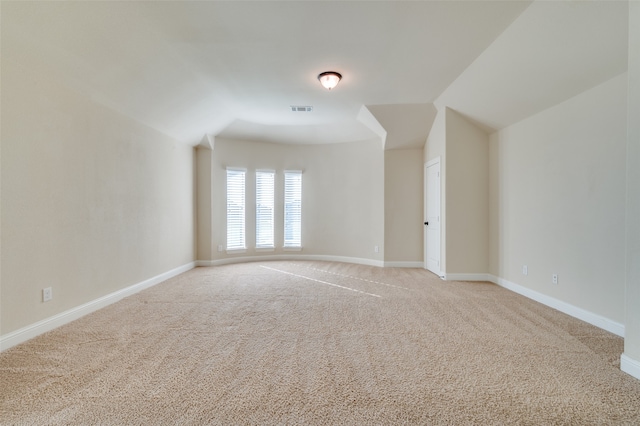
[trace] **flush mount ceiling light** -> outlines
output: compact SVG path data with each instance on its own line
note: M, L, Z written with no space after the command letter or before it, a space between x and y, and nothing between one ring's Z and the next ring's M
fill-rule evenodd
M342 77L340 73L332 71L328 71L322 73L318 75L318 79L324 88L330 90L337 86Z

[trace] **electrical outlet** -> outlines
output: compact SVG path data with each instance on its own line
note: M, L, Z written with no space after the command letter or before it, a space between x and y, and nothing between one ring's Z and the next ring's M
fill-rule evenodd
M554 284L558 284L558 274L553 274L552 277L552 283Z
M46 288L45 287L42 291L42 298L43 302L46 302L52 300L53 295L52 294L52 288L50 287Z
M522 268L522 274L526 276L527 274L528 276L528 269L527 265L523 265Z
M223 245L218 245L218 251L221 252L223 251Z
M379 246L377 245L374 246L374 251L375 253L379 253Z

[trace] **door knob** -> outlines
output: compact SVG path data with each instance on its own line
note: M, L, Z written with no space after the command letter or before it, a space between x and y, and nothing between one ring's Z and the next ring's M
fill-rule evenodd
M424 225L428 225L428 222L424 222Z

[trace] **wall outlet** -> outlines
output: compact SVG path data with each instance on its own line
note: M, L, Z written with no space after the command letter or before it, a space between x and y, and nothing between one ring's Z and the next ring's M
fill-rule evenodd
M523 265L522 268L522 274L526 276L527 274L528 276L528 269L527 265Z
M374 251L375 253L379 253L379 246L377 245L374 246Z
M218 245L218 251L221 252L223 251L223 245Z
M53 295L52 294L52 288L50 287L46 288L45 287L42 291L42 301L45 302L52 300Z
M558 284L558 274L553 274L552 277L552 283L554 284Z

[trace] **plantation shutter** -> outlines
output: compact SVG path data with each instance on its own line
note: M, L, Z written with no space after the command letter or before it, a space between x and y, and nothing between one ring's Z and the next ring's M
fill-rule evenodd
M227 168L227 250L241 250L246 248L245 241L245 178L246 170L242 169Z
M256 248L274 248L274 205L275 171L258 170L256 173Z
M284 171L284 247L301 247L301 221L302 171Z

